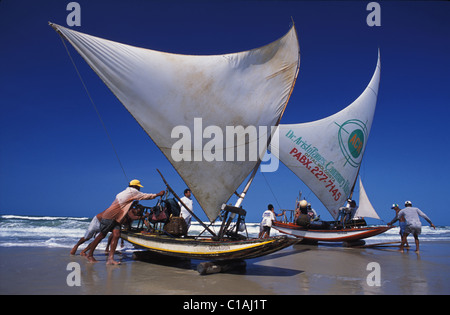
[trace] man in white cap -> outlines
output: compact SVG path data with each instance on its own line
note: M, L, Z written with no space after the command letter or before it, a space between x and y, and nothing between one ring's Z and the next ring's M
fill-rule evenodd
M412 206L411 201L405 201L405 208L401 210L398 214L399 221L403 217L406 221L405 232L402 237L402 242L400 246L400 251L403 251L404 244L406 243L407 236L412 233L415 239L416 249L416 253L419 253L419 240L418 236L421 232L421 224L420 217L422 217L429 223L431 227L436 228L427 215L417 208Z
M114 261L114 255L120 235L120 227L134 200L149 200L164 195L165 191L163 190L157 194L148 194L140 192L140 188L143 187L139 180L135 179L129 182L129 186L123 191L116 195L116 197L111 206L102 212L100 223L100 232L90 246L90 249L87 257L90 262L97 262L93 256L93 254L95 249L100 242L110 231L114 234L111 242L111 247L108 258L107 264L114 264L112 265L120 264L120 262Z

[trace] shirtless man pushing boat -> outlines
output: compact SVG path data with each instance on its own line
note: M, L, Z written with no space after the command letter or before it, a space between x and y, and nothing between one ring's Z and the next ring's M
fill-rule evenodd
M100 232L91 245L87 258L91 262L97 262L93 256L94 251L100 242L110 231L114 234L111 243L111 249L106 263L116 265L121 263L114 260L114 255L120 235L120 227L134 200L148 200L153 199L159 196L163 196L165 192L164 190L156 194L148 194L140 192L140 188L142 188L140 181L135 179L135 180L130 181L129 186L123 191L116 195L115 199L109 208L102 212L102 217L100 221Z

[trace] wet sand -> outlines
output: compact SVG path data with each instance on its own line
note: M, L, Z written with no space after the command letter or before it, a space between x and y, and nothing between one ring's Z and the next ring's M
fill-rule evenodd
M421 254L417 255L413 250L401 254L391 247L380 249L364 249L346 248L339 246L318 246L296 245L265 257L248 260L245 273L224 273L201 276L197 271L198 260L181 260L154 258L150 261L134 261L130 254L115 256L123 263L119 266L106 266L106 256L99 250L95 257L99 262L95 264L88 263L86 259L80 256L69 256L70 249L54 248L30 248L22 247L0 248L0 294L139 294L162 295L287 295L310 294L381 294L396 295L425 294L450 294L450 242L428 242L421 244ZM80 286L69 286L67 280L73 280L72 268L66 269L71 261L80 265Z

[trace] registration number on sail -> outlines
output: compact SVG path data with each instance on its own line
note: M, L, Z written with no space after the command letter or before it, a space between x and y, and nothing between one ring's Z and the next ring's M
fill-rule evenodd
M319 181L324 183L326 188L330 188L328 190L333 196L335 201L337 201L341 198L341 194L335 184L333 180L329 179L329 177L317 166L313 167L309 164L313 163L310 159L300 152L294 147L290 152L291 155L317 178Z

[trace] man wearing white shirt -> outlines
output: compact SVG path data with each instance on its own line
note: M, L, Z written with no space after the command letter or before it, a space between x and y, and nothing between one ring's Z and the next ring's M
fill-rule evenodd
M191 190L189 189L185 189L184 192L184 197L181 198L181 201L188 207L191 212L193 212L193 202L191 198ZM189 230L189 227L190 229L192 215L181 203L179 203L181 210L180 214L184 219Z
M411 201L405 201L405 208L399 211L397 216L398 220L404 218L406 222L406 226L404 232L402 236L402 242L399 250L403 252L406 241L409 234L412 233L415 239L416 249L416 253L419 253L419 237L418 237L421 233L421 229L422 223L421 225L420 217L424 218L430 225L432 228L436 229L435 225L431 221L428 216L419 209L415 207L412 207Z
M259 238L269 238L270 236L270 232L273 222L276 221L276 217L284 215L285 211L284 211L280 214L275 214L273 205L269 203L268 208L268 210L267 210L263 213L262 218L263 218L260 224L260 229Z

